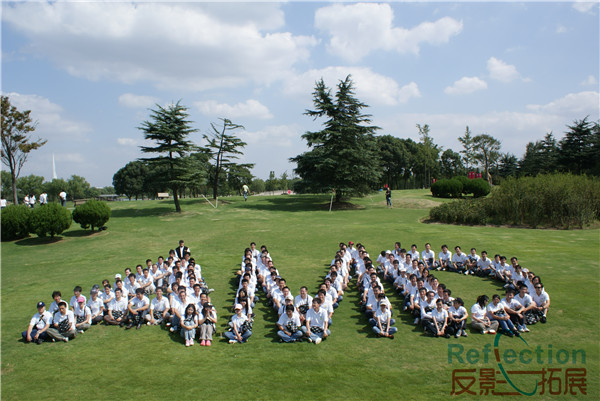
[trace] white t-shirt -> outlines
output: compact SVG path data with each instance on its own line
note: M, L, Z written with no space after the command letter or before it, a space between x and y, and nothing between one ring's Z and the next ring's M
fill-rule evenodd
M156 297L152 299L150 306L151 311L156 311L161 313L170 308L169 302L167 298L163 296L159 301Z
M476 303L472 306L471 311L471 316L479 320L483 320L485 316L486 312L485 308L480 306L479 303Z
M97 297L95 301L91 298L88 300L87 305L90 309L92 313L92 315L98 315L100 312L101 308L104 308L104 304L103 300L99 297Z
M84 306L84 308L80 308L78 304L74 309L73 312L75 317L83 317L87 318L83 321L86 322L90 319L91 319L91 310L88 306Z
M52 315L49 311L44 311L40 316L39 312L34 315L33 316L30 321L29 325L34 327L37 331L42 329L48 324L52 322Z
M99 293L99 297L102 301L103 303L107 303L111 301L111 300L115 298L115 294L114 291L111 290L109 294L106 294L106 292Z
M520 296L520 293L514 296L514 300L518 302L524 307L526 308L527 307L533 302L532 298L529 294L525 293L523 297Z
M467 255L464 253L462 253L459 255L455 253L452 256L452 262L455 263L465 263L467 259Z
M63 315L59 312L54 314L53 319L53 324L58 323L60 327L61 322L67 319L71 322L71 325L70 330L75 330L75 320L74 316L73 311L68 310L65 315Z
M510 308L511 309L515 311L518 311L522 307L520 303L513 297L514 298L510 301L512 302L507 302L506 298L502 298L500 302L500 304L504 307Z
M123 297L122 296L120 300L114 299L109 303L108 308L111 311L117 311L126 312L128 303L127 299Z
M297 308L302 305L307 305L308 309L310 309L312 304L313 297L308 294L307 293L307 298L303 300L301 295L297 295L295 298L294 304L296 307Z
M71 309L75 309L75 308L78 304L77 299L79 298L75 295L71 297L69 304ZM85 302L87 302L87 298L83 295L79 295L82 296L84 298Z
M389 318L391 318L391 311L387 307L384 313L380 308L378 308L375 314L375 319L379 319L382 324L386 324L387 323Z
M299 328L301 324L300 321L299 315L295 310L291 318L285 313L281 314L277 323L279 325L287 329L287 326L288 322L292 321L295 326Z
M129 305L130 303L133 310L141 308L150 304L148 297L144 296L140 299L136 296L129 301Z
M421 319L426 318L432 318L432 313L436 308L436 302L435 298L430 302L426 301L425 299L422 303L420 300L421 318ZM428 312L426 310L427 307L431 308L432 310Z
M310 327L319 327L324 330L325 326L325 323L328 322L328 315L326 311L321 307L317 313L312 307L306 314L306 319L309 323Z
M238 330L239 333L241 327L244 322L248 320L247 316L243 314L242 313L240 317L236 314L232 316L231 321L232 325Z
M448 314L448 313L443 307L440 312L439 310L438 312L437 308L431 312L432 318L435 318L437 322L439 322L443 323L446 318L447 320Z
M439 259L443 261L447 261L451 259L452 257L452 255L448 249L446 252L444 252L442 251L439 255Z
M430 249L428 253L426 249L421 252L421 256L422 260L428 261L430 259L434 259L435 261L435 253L434 251Z
M453 307L455 306L451 306L449 309L449 315L450 315L455 319L459 319L465 316L467 313L466 308L465 310L464 306L459 306L459 308L457 309Z
M414 260L418 260L419 258L419 254L418 250L412 251L413 250L406 252L411 255L413 261Z
M487 311L489 320L490 319L495 319L494 315L492 314L500 310L503 310L503 306L501 302L500 302L496 305L494 305L491 301L487 306Z
M488 258L486 256L485 260L482 258L480 258L477 262L477 267L481 269L487 269L491 264L492 266L492 261Z
M54 314L59 311L58 303L55 301L53 301L48 309L48 312L53 315ZM67 304L67 310L69 310L69 306ZM61 302L65 300L62 300L58 302Z
M545 292L541 292L541 293L539 296L535 293L531 295L532 300L535 302L538 307L541 307L545 302L549 301L549 297L547 293Z

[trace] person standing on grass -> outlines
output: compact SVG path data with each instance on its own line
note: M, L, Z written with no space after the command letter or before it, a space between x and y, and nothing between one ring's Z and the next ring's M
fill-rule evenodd
M326 311L320 307L322 302L320 298L316 296L313 300L311 309L307 313L305 324L302 328L304 335L308 338L309 342L313 342L318 345L322 340L327 338L330 334L328 327L328 316Z
M245 183L242 187L242 191L244 198L245 201L247 201L247 198L250 190L248 186Z
M385 194L386 200L387 208L392 208L391 191L390 187L387 187L386 190Z
M483 334L495 334L499 324L497 320L490 320L486 312L486 306L490 298L486 295L481 295L477 298L477 302L472 306L471 311L471 325L473 329L479 331Z
M72 311L68 310L68 304L64 301L60 301L58 305L59 311L54 314L52 326L47 331L50 337L55 340L67 342L71 339L75 338L77 334L74 315Z
M67 195L67 194L64 190L59 193L59 197L61 202L61 206L66 207Z
M47 331L50 327L52 320L52 316L49 312L45 310L45 303L41 301L37 303L37 308L38 312L31 318L30 323L26 331L22 332L22 336L25 342L35 342L40 345L43 341L48 339L48 335Z

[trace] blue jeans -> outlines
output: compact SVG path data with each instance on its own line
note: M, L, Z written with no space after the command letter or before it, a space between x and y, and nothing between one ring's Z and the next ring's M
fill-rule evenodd
M43 341L45 341L49 339L46 330L39 335L39 339L40 339ZM37 329L33 328L30 334L33 342L34 340L34 338L38 331ZM27 343L27 330L22 332L22 336L25 342L26 341Z
M324 332L322 332L316 333L311 330L311 333L309 337L308 335L306 327L307 326L303 326L301 329L304 335L308 337L310 340L314 341L318 338L323 338ZM327 336L331 335L329 330L326 330Z
M497 320L501 329L505 331L514 331L515 329L515 327L512 321L510 319L508 320Z
M398 329L396 327L390 326L388 332L390 334L394 334L396 333ZM381 334L382 332L377 325L376 325L372 327L373 331L377 334Z
M227 337L228 340L233 340L237 341L237 339L234 332L233 331L229 331L224 333L225 337ZM253 333L249 330L248 330L242 334L241 335L242 339L242 343L247 341L248 339L252 334Z
M301 330L298 330L291 335L288 335L281 330L280 329L277 333L277 335L285 342L292 342L297 340L301 338L303 334Z
M193 340L195 337L196 333L196 329L186 330L188 329L181 328L181 332L180 330L181 335L186 341L189 340Z

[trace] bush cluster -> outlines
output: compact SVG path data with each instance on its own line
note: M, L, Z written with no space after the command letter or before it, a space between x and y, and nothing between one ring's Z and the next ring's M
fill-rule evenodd
M31 209L25 205L11 205L1 210L1 235L3 241L10 241L28 237L30 230L30 219Z
M40 237L44 237L47 235L54 236L61 233L69 228L72 222L72 217L70 212L64 207L57 203L50 203L46 205L34 208L31 213L30 220L30 230Z
M90 200L85 203L76 207L72 215L73 219L76 223L80 224L81 228L86 229L91 227L92 232L96 228L101 228L109 220L111 213L111 209L105 202L94 200Z
M482 197L488 195L490 192L490 185L486 180L480 179L470 179L464 176L458 176L451 179L441 179L432 184L431 189L432 195L435 197L448 198L458 198L462 196L471 194L476 198Z
M431 209L429 219L445 223L466 224L501 224L527 226L534 228L538 227L571 228L577 227L582 228L600 219L600 179L568 174L548 174L535 177L510 178L503 182L501 186L494 189L489 197L481 199L461 200L450 202Z

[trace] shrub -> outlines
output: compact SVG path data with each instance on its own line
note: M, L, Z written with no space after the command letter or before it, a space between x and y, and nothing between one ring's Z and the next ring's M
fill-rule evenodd
M10 241L23 238L28 236L30 231L30 221L31 209L25 205L11 205L1 210L1 235L3 241Z
M32 211L30 221L31 231L35 233L40 237L44 237L49 234L52 237L63 232L70 227L72 220L71 214L67 209L56 203L50 203L44 206L37 207Z
M523 225L535 228L539 226L546 227L564 228L583 227L600 219L600 179L566 174L548 174L535 177L509 178L504 181L501 187L495 187L488 198L457 201L433 208L430 212L430 219L446 223L471 224L500 224ZM482 185L482 195L485 189Z
M474 198L477 198L487 196L490 192L491 188L489 182L483 179L469 179L467 185L463 189L463 194L472 194Z
M94 200L90 200L85 203L76 207L72 214L73 219L76 223L80 224L81 228L86 229L90 227L92 231L96 228L101 228L109 220L111 213L111 209L105 202Z
M451 198L455 198L460 197L463 189L463 184L459 180L451 179L441 179L432 184L431 189L432 194L434 197Z

